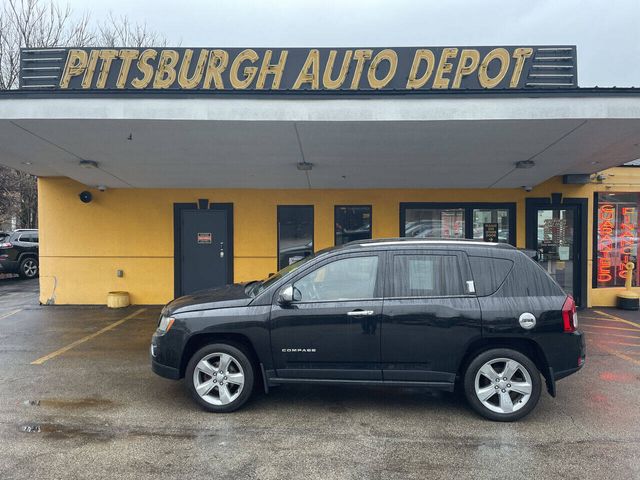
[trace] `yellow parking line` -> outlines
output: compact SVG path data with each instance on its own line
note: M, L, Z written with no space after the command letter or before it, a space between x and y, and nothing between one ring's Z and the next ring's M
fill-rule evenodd
M631 328L620 327L616 327L600 325L587 324L582 326L590 328L608 329L615 330L621 330L625 331L640 332L640 330Z
M8 317L20 312L23 309L17 309L1 315L0 316L0 320L1 320Z
M610 333L598 331L588 330L583 327L580 327L580 330L585 331L585 332L591 334L589 335L599 336L599 338L614 337L630 338L635 339L640 339L640 336L627 335L621 334Z
M633 322L605 312L594 310L595 313L606 316L610 318L633 326L640 330L640 324Z
M72 343L36 360L30 363L33 365L41 365L48 361L68 351L73 348L94 338L120 325L130 319L147 310L143 308L105 327L100 330L82 338Z
M623 342L611 341L598 341L599 345L601 343L617 345L625 346L640 347L640 344Z
M609 353L617 357L627 361L636 365L640 366L640 361L630 357L626 355L611 349L603 345L600 345L600 347Z

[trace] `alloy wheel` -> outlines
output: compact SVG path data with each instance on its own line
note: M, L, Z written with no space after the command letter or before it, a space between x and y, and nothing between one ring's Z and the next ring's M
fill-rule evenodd
M193 374L193 384L198 395L206 402L218 406L227 405L235 401L241 395L245 382L245 374L239 361L234 357L226 353L217 352L204 356L196 365Z
M508 358L497 358L488 361L479 369L475 377L475 394L483 406L496 413L507 414L515 412L524 407L531 397L533 386L530 373L522 364L515 360Z
M27 259L23 264L23 272L26 277L30 278L34 277L37 273L38 267L37 263L33 260L31 259Z

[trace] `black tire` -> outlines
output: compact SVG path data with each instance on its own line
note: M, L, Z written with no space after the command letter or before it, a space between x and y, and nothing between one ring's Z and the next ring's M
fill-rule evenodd
M222 343L216 343L204 347L199 350L193 355L188 364L185 373L185 381L188 389L196 402L204 409L211 412L220 413L226 413L234 411L238 409L248 400L252 393L254 385L255 374L254 366L250 359L249 355L243 350L241 346ZM230 355L236 363L231 363L232 369L237 370L238 364L241 368L241 372L244 376L244 382L238 396L226 404L216 405L210 402L215 400L217 396L219 400L220 385L216 384L211 391L211 395L206 395L208 401L199 394L196 389L194 374L196 367L201 360L213 354L223 354ZM198 375L199 381L206 381L208 376L199 370ZM232 389L237 386L227 381L226 389ZM219 369L219 362L217 368L214 364L214 369ZM225 376L221 381L227 380ZM214 361L216 357L212 357Z
M20 261L18 272L21 278L26 279L32 279L38 277L39 273L39 263L37 258L31 257L27 257Z
M485 351L476 356L469 364L464 375L464 390L467 401L474 410L485 418L495 421L509 422L518 420L529 414L535 407L538 402L541 391L541 376L533 361L523 354L512 349L500 348ZM525 404L515 411L508 413L497 412L484 405L476 393L476 377L479 371L486 363L498 359L504 359L515 360L526 370L531 380L531 392ZM518 392L509 393L510 399L515 399L516 405L525 398ZM492 397L489 401L499 403L495 407L500 409L500 394L501 388L496 388L497 397ZM487 378L480 374L480 379L486 384ZM518 371L514 377L524 372ZM487 386L495 388L494 383ZM509 397L505 403L509 405ZM497 361L496 366L502 364ZM497 382L498 378L492 380Z

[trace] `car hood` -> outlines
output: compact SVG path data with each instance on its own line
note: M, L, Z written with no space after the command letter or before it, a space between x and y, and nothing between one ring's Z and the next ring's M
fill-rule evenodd
M245 291L246 283L227 285L226 286L198 291L192 294L177 298L165 306L162 314L169 315L187 312L223 308L247 306L253 298L247 295Z

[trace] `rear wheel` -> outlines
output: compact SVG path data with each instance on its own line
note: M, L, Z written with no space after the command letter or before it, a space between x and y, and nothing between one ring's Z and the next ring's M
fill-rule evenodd
M19 269L19 275L23 278L27 279L31 279L37 277L39 272L39 264L37 258L29 257L24 259L20 262Z
M187 386L193 397L200 406L209 411L221 413L230 412L240 408L249 398L253 389L254 379L254 368L247 354L235 346L221 343L206 346L196 352L190 360L185 373L185 379Z
M517 351L509 349L494 349L483 352L471 361L465 373L464 384L465 395L471 407L484 417L496 421L514 421L524 417L532 411L539 400L541 389L541 382L540 375L534 363L525 355Z

